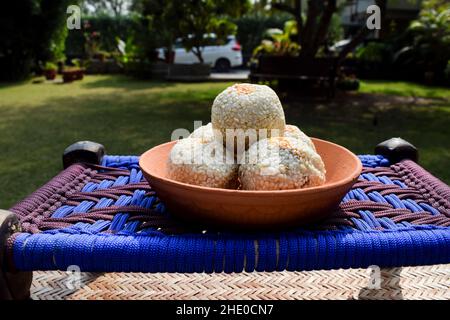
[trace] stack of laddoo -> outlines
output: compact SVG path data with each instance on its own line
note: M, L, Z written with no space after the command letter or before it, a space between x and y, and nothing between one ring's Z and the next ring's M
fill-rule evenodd
M168 161L168 177L179 182L216 188L251 190L281 190L302 188L322 185L325 181L325 166L311 139L296 126L286 124L284 112L280 100L274 91L269 86L252 84L235 84L222 91L214 100L211 113L211 123L196 129L189 137L178 141L172 149Z

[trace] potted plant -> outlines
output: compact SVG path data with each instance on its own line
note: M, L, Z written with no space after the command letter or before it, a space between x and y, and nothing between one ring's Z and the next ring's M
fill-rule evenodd
M80 68L76 67L68 67L64 69L62 73L64 83L68 83L77 80L82 80L84 75L84 71Z
M259 46L255 48L250 62L252 74L271 74L294 75L298 73L296 69L299 59L300 47L293 39L297 32L295 21L290 20L285 23L284 30L272 28L265 31L264 38Z
M53 80L56 78L57 72L57 65L51 62L47 62L45 65L44 70L44 74L46 79L49 80Z
M84 77L85 69L83 66L84 64L82 60L78 59L73 59L72 62L74 64L75 68L73 69L75 73L75 80L82 80Z
M82 80L84 77L84 70L80 68L78 68L75 72L75 80Z
M73 69L73 68L68 67L70 68L65 68L62 73L63 78L63 82L66 83L72 82L72 81L76 80L76 75Z

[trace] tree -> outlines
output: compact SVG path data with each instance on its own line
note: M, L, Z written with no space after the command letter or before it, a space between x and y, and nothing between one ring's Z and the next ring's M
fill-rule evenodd
M333 22L333 15L342 7L349 4L351 0L336 1L338 0L307 0L305 9L303 0L290 0L278 1L276 0L272 2L272 8L286 12L292 15L297 23L297 42L301 45L300 57L304 59L313 59L324 44L330 28ZM352 40L341 52L339 58L341 60L362 41L369 32L365 24L358 33L354 36ZM386 0L376 0L383 13L384 11Z
M86 6L97 14L101 15L102 14L108 14L112 13L115 17L119 17L125 14L130 6L132 2L129 0L85 0L84 2Z
M177 9L178 1L156 0L134 0L130 10L138 13L141 18L141 21L150 32L154 34L157 43L161 46L165 48L167 56L172 56L173 45L178 34L178 26L177 22L179 18L179 10Z
M213 33L216 34L216 40L220 42L225 40L228 35L233 34L236 30L236 26L228 20L228 18L240 16L248 10L250 5L248 0L192 0L188 1L178 0L134 0L133 9L138 10L151 21L154 31L158 33L164 46L170 51L176 38L181 38L183 45L187 51L192 51L198 59L200 63L204 62L202 51L203 47L211 43L211 38L206 35Z
M442 76L450 58L450 3L442 0L429 0L423 2L422 9L417 19L412 21L407 31L407 35L410 40L407 46L404 47L395 54L395 62L401 65L422 69L423 72L436 74L437 77Z
M432 62L430 63L437 62L443 59L448 60L450 57L450 3L440 7L430 7L428 3L430 1L424 1L424 7L421 11L418 19L413 21L409 27L409 31L413 36L413 45L412 49L423 59Z
M6 1L0 13L0 70L0 80L11 80L22 79L28 76L33 68L39 61L43 62L47 61L60 59L63 57L65 42L68 31L67 32L66 21L67 17L66 10L69 5L78 3L77 0L66 0L62 1L44 0L24 0L20 1Z
M236 32L237 26L228 20L228 18L236 17L244 14L249 8L249 4L248 0L195 0L193 1L182 1L177 7L180 13L180 18L178 21L178 28L183 45L187 51L191 50L198 59L200 63L204 63L202 52L202 48L210 43L211 39L204 36L213 33L216 35L215 41L221 42L225 41L227 36Z

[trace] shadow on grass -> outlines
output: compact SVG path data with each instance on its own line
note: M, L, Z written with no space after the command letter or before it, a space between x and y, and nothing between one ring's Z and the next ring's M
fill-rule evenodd
M154 88L165 88L170 87L175 84L170 82L165 81L149 80L138 80L122 75L117 75L119 76L111 77L101 78L95 81L86 82L82 84L82 87L95 89L98 88L117 88L123 90L140 90Z
M178 128L185 128L192 132L194 120L201 120L205 124L210 121L210 106L218 91L205 89L197 90L190 89L185 91L171 90L154 93L135 91L126 94L120 93L91 95L86 93L73 97L52 98L26 112L20 111L22 106L0 109L0 143L3 155L0 160L0 207L6 208L33 191L61 170L61 153L67 145L79 140L92 140L105 144L108 154L140 154L153 146L170 140L172 131ZM372 153L375 145L381 141L394 136L400 136L416 145L420 149L421 164L446 182L450 182L450 173L447 168L450 161L450 120L448 108L430 106L426 107L396 106L381 107L374 102L363 98L357 99L351 97L346 101L337 101L330 103L285 103L286 121L299 126L309 135L338 143L359 154Z
M30 80L20 80L16 81L0 81L0 89L5 89L13 87L22 85L28 82Z

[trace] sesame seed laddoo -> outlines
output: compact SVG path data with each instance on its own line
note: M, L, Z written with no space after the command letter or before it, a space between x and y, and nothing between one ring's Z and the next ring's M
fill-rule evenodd
M203 142L212 142L215 138L213 129L211 123L207 123L209 124L200 127L195 130L190 134L189 138L198 138L202 139Z
M304 142L298 139L286 137L275 137L267 139L261 140L251 146L246 153L245 157L246 163L239 166L239 176L242 190L276 190L295 189L322 185L325 181L325 166L320 156Z
M206 142L199 138L186 138L178 141L171 150L167 165L168 177L174 180L190 184L216 188L237 188L238 182L237 176L238 170L238 166L234 163L234 159L227 159L223 144L216 141Z
M286 125L283 134L284 137L286 137L298 139L302 141L312 148L315 152L316 151L315 147L311 139L303 132L296 126L292 125Z
M245 138L245 148L247 149L251 143L263 138L267 138L273 136L282 136L285 126L285 118L283 109L280 101L276 93L269 86L243 83L241 84L236 84L227 88L216 97L213 103L211 114L211 120L213 128L219 130L225 144L227 139L227 130L242 130L243 132L236 134L237 139L241 136ZM247 132L253 129L257 135L253 141L246 137Z

